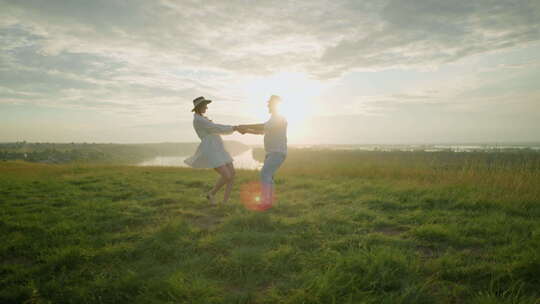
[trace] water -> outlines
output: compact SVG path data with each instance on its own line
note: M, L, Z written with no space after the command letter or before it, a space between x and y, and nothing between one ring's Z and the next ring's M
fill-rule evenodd
M188 156L159 156L152 159L139 163L138 166L162 166L183 167L187 167L184 161ZM233 157L234 163L235 168L241 169L256 170L261 169L262 163L254 159L252 153L251 149L244 152Z
M329 145L297 146L296 148L342 150L353 150L376 151L381 151L385 152L394 151L407 151L412 152L416 151L433 152L449 151L452 152L488 152L529 150L530 151L540 151L540 145L536 144L527 145L511 144L503 145L505 144L480 144L476 145L472 144L414 144L415 145L400 144L395 145L385 144L377 145L363 144L357 145Z

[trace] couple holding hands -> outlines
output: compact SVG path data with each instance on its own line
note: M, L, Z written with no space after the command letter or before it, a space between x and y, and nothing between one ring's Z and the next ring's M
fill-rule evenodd
M193 100L194 107L192 111L194 115L193 126L201 142L194 155L184 160L187 165L194 168L213 168L220 176L213 188L205 195L211 204L215 204L215 194L225 185L225 190L222 203L227 203L234 182L235 172L232 157L225 149L220 135L232 134L235 130L242 134L257 134L264 135L264 146L266 154L264 164L261 170L261 196L260 205L262 210L270 208L273 202L273 175L285 160L287 152L287 120L278 113L278 106L281 101L280 96L272 95L267 103L270 118L266 123L233 126L214 123L204 115L207 111L210 101L202 96Z

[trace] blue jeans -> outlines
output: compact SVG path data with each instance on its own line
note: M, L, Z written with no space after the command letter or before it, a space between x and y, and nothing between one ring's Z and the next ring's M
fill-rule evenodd
M263 204L272 204L273 200L273 188L274 182L273 175L282 164L286 158L286 154L277 152L271 152L266 155L264 164L260 174L261 176L261 188L262 200Z

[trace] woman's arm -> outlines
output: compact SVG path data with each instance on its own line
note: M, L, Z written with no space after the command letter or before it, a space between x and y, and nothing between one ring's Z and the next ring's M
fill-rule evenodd
M204 118L201 118L197 120L197 122L198 126L206 130L210 133L215 134L221 134L225 135L227 134L231 134L235 131L235 127L231 125L226 125L218 124L214 123L209 120Z

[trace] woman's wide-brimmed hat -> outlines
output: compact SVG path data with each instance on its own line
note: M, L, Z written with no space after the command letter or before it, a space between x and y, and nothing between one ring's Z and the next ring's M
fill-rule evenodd
M207 104L212 102L211 100L204 98L206 97L201 96L199 97L198 97L193 100L194 108L193 107L192 112L194 112L198 105L203 104L201 103L205 103Z

